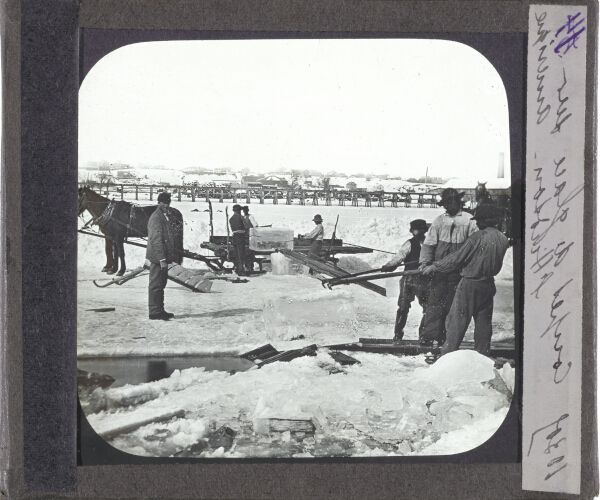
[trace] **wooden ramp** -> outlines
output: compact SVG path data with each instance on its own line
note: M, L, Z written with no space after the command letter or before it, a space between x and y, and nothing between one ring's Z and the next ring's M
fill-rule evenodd
M308 266L317 272L323 274L333 277L342 277L347 276L351 274L327 262L311 258L299 252L284 249L280 249L279 252L289 258L304 265ZM383 296L386 296L386 289L367 281L355 283L357 285L375 292Z

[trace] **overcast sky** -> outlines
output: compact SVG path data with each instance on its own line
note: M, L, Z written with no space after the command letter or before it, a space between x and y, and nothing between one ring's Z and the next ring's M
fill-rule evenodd
M483 178L496 177L500 153L504 151L507 173L510 165L507 97L502 81L493 66L476 50L455 42L431 40L256 40L248 41L205 41L155 42L130 45L108 54L91 69L81 86L79 117L79 164L84 167L88 160L158 165L181 169L192 167L249 169L261 172L283 168L290 169L374 173L406 177L424 175L428 167L430 176Z

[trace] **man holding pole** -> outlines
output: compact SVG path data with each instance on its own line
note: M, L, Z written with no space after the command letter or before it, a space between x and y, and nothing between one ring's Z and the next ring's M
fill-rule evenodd
M412 302L417 298L424 312L425 311L430 290L430 278L419 274L409 274L401 277L400 282L400 289L394 333L394 340L399 340L403 338L408 315ZM394 271L399 265L404 264L405 271L410 271L418 269L422 243L425 239L425 235L428 229L426 221L422 219L417 219L410 222L410 231L413 237L405 242L398 253L380 269L385 272ZM424 315L419 326L419 339L422 340L422 335Z
M421 270L430 265L459 250L469 237L478 230L475 221L471 220L471 214L462 211L462 203L461 199L464 193L459 193L455 188L445 188L441 195L441 201L437 204L445 208L446 212L435 219L432 224L423 243L419 260ZM436 340L440 346L445 342L446 336L445 321L453 301L456 288L461 278L459 269L446 273L435 272L431 279L430 291L424 316L421 343L430 347Z

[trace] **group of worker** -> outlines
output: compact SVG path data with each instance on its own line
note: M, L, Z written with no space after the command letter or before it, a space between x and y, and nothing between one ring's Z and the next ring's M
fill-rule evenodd
M493 300L496 292L494 277L500 272L505 254L509 246L509 239L496 228L501 216L499 209L493 204L477 206L473 216L462 209L462 194L452 187L443 190L439 204L446 212L436 218L429 229L425 220L419 219L411 221L410 228L413 237L406 242L392 259L382 267L382 271L393 271L402 263L407 273L401 279L394 335L395 340L402 339L411 303L417 298L424 311L418 331L420 344L430 347L436 342L441 348L441 355L458 350L470 323L474 319L474 332L475 350L489 356L492 333Z
M417 219L410 222L411 238L403 244L398 253L382 267L382 271L393 271L402 264L406 273L401 279L394 335L396 341L403 338L411 303L417 298L423 309L423 315L418 329L419 341L423 346L432 347L436 341L443 355L458 349L473 318L475 325L474 335L475 350L485 355L489 355L492 332L492 318L494 298L496 291L494 278L500 271L510 241L496 227L502 214L495 205L479 205L473 215L463 210L462 194L452 187L443 191L438 205L445 209L445 213L437 217L429 228L425 220ZM168 263L174 260L174 240L168 220L168 211L171 201L171 195L163 191L158 197L158 207L149 219L146 264L149 268L149 318L153 320L170 320L174 315L164 310L164 292L168 275ZM236 256L236 273L241 276L252 270L246 258L246 247L249 229L259 226L256 220L249 212L249 208L235 204L229 223L233 233L232 241ZM315 226L313 231L301 237L311 241L309 256L317 259L322 248L324 232L322 217L317 214L313 219Z

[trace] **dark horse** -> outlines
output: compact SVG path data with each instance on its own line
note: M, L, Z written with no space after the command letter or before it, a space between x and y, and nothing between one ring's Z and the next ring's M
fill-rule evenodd
M483 183L479 182L475 189L475 198L477 206L484 205L492 205L497 206L500 211L502 216L497 228L510 238L512 231L512 222L510 206L510 195L499 195L495 200L487 190L486 186L487 182Z
M128 237L143 238L149 236L147 227L149 218L158 206L138 206L128 202L111 200L102 196L86 186L79 188L79 216L87 209L93 217L93 224L97 224L100 230L105 236L105 250L108 261L102 271L119 276L123 275L126 270L124 246L124 242ZM176 254L175 261L180 265L183 258L183 221L182 214L176 209L170 207L168 213L169 221L173 230ZM120 259L120 270L118 267Z

